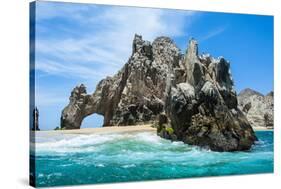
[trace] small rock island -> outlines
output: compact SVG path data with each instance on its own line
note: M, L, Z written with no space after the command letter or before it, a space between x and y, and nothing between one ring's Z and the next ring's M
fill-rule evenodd
M39 111L36 106L33 110L33 116L32 129L30 130L35 131L40 131L39 126Z
M208 148L215 151L238 151L249 150L257 139L251 125L244 114L238 107L238 100L230 70L230 63L222 57L215 58L208 54L199 55L198 50L198 45L196 40L190 39L186 53L182 54L180 50L170 38L166 37L158 37L151 43L142 39L141 35L135 35L132 47L132 54L128 61L118 73L112 77L107 77L99 82L93 94L87 94L86 87L82 84L74 88L71 94L69 104L63 109L61 117L61 128L66 129L79 129L84 118L92 114L96 113L104 116L104 127L111 126L126 126L146 124L152 124L157 127L157 134L161 137L175 141L182 141L188 144Z

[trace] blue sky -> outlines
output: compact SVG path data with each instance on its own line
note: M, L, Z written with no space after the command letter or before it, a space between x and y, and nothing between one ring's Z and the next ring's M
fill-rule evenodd
M35 90L35 98L40 114L39 119L41 130L53 129L60 124L60 115L63 108L68 104L70 92L77 84L84 83L87 87L88 93L92 93L97 83L106 76L115 74L126 62L131 54L132 40L135 33L141 34L143 39L152 41L158 36L168 36L172 38L181 50L185 52L189 38L193 37L198 40L200 53L207 52L216 57L223 55L231 64L231 69L237 92L249 87L265 94L273 89L273 16L268 16L190 11L128 7L110 6L83 4L46 2L36 3L36 37L35 42L36 48L35 71L36 75ZM103 116L94 115L86 118L82 124L82 128L102 126Z

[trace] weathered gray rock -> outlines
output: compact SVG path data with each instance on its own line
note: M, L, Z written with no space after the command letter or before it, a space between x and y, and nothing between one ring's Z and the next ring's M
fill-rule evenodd
M243 112L246 116L248 120L253 127L259 127L270 128L270 129L274 127L273 121L274 121L273 111L274 107L273 92L271 92L264 96L264 95L258 92L248 88L241 91L238 96L239 107Z
M233 87L233 82L230 71L230 64L222 57L214 58L207 54L199 55L197 42L191 38L186 55L182 55L172 40L166 37L162 37L156 38L152 44L150 42L142 40L142 36L136 35L133 42L132 54L128 61L124 66L115 76L106 78L99 83L94 93L90 95L86 93L85 86L81 85L73 89L70 99L69 105L63 110L61 118L61 128L70 129L80 128L83 119L87 116L94 113L104 115L104 126L119 125L131 125L158 122L157 132L159 136L172 140L180 140L192 145L196 145L209 148L218 151L227 151L246 150L250 149L256 138L250 124L242 112L238 109L236 93Z
M62 111L61 120L61 127L67 129L79 129L84 118L89 115L96 113L104 116L104 126L121 125L130 125L151 123L157 119L157 115L164 111L164 94L166 87L166 80L170 67L178 67L179 60L181 55L179 50L173 42L172 40L166 37L160 37L154 40L152 44L150 42L142 40L142 36L136 35L133 41L132 54L128 61L120 71L114 77L108 77L100 82L97 86L95 91L92 95L87 94L84 85L78 86L73 89L68 106Z
M182 62L186 69L186 79L183 83L171 82L170 88L168 89L166 103L166 114L171 128L173 128L173 134L176 134L177 139L189 144L196 145L209 148L216 151L227 151L246 150L250 149L255 140L257 139L249 123L243 113L238 109L236 93L233 86L233 82L230 70L230 64L222 57L216 59L208 55L198 55L198 44L194 39L190 40L188 50Z

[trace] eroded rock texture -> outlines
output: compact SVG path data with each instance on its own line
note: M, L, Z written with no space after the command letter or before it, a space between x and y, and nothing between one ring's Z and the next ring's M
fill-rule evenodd
M209 148L216 151L227 151L246 150L250 149L256 138L251 126L242 112L238 109L236 93L233 87L233 82L230 71L230 64L222 57L214 58L207 54L198 56L198 43L194 40L190 40L187 53L183 59L182 63L185 70L185 80L179 82L172 79L171 85L167 89L167 98L165 102L165 108L168 120L167 126L159 130L160 136L167 136L169 130L173 135L165 138L174 138L174 134L177 139L189 144L196 145ZM176 75L173 71L169 74ZM173 129L166 129L170 127Z
M144 41L141 36L135 35L133 42L132 54L128 61L120 71L113 77L107 77L98 84L94 93L90 95L87 94L84 85L78 86L72 90L69 105L63 110L61 118L61 127L67 129L79 129L82 121L85 117L91 114L96 113L104 116L104 126L121 125L127 126L128 125L151 123L156 120L156 118L159 113L164 111L164 104L167 74L169 73L169 67L178 67L181 54L179 50L173 42L172 40L166 37L160 37L154 40L152 44L148 41Z
M273 125L274 119L273 112L274 106L274 102L273 98L274 96L273 92L271 92L266 95L264 95L258 92L248 88L240 92L238 96L239 108L243 111L251 125L254 127L256 127L273 128L274 124Z
M133 43L132 54L128 61L120 71L114 77L108 77L100 82L97 86L96 91L90 95L86 93L85 86L81 85L73 89L70 99L69 105L63 110L61 118L61 127L67 129L75 129L79 128L83 119L87 116L94 113L104 115L104 126L119 125L132 125L157 122L158 127L157 132L162 137L173 140L179 140L189 144L205 147L218 151L225 151L248 150L256 139L255 135L250 124L242 112L237 107L237 100L236 93L233 87L233 82L230 71L230 63L221 57L214 58L207 54L199 55L197 42L191 38L186 54L182 55L172 40L166 37L162 37L156 38L152 44L148 41L144 41L141 36L135 35Z

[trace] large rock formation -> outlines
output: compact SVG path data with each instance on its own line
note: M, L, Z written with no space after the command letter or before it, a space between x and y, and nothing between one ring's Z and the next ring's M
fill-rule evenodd
M172 40L166 37L162 37L156 38L152 44L150 42L142 40L141 36L135 35L133 46L132 54L128 61L120 71L114 76L101 80L93 94L87 94L84 84L73 88L68 106L62 111L61 122L61 127L67 129L75 129L80 128L82 122L85 117L94 113L104 115L104 126L119 125L132 125L157 122L158 127L157 132L162 137L173 140L180 140L186 143L206 147L218 151L248 150L256 139L255 135L249 123L244 115L237 107L237 100L236 93L233 87L233 81L231 77L229 63L222 57L216 59L207 54L201 55L198 54L198 45L196 41L191 38L186 55L182 55L177 47Z
M264 95L258 92L248 88L241 91L238 96L238 102L239 108L243 111L251 125L254 127L256 127L273 128L273 123L274 119L273 114L274 103L273 98L273 92L271 92L266 95Z
M164 101L165 97L164 93L166 86L166 79L169 72L169 66L174 67L178 66L181 55L179 50L172 41L172 40L166 37L159 37L151 44L150 42L142 40L142 36L136 35L133 41L132 54L128 61L120 71L115 76L106 78L100 81L96 88L96 90L93 94L89 95L86 92L85 86L81 85L74 88L71 94L69 105L63 110L61 118L61 127L67 129L79 129L82 121L86 116L96 113L104 116L104 126L121 125L130 125L151 123L155 120L157 115L164 110Z
M238 109L236 93L233 87L233 82L230 71L230 63L221 57L216 59L207 54L198 56L198 43L194 40L190 40L188 49L182 63L185 70L185 79L180 81L176 79L171 79L170 86L167 87L166 112L168 118L167 123L160 125L158 131L160 135L171 139L175 138L189 144L196 145L209 148L216 151L225 151L248 150L254 142L256 138L251 126L242 112ZM175 78L176 72L170 71L171 78Z

